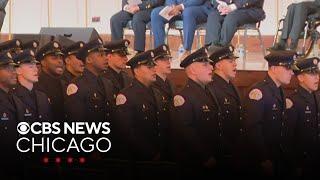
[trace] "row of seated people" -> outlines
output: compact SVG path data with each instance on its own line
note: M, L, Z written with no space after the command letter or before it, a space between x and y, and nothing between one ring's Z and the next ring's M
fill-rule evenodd
M141 4L135 5L128 4L128 1L123 0L122 5L123 9L111 17L110 23L112 40L118 40L123 38L123 28L126 27L128 22L132 20L132 27L135 35L134 48L137 52L141 52L145 50L145 37L146 26L149 24L154 37L154 46L157 47L165 42L165 24L173 22L177 20L183 20L183 46L185 51L180 60L190 53L194 38L194 34L198 25L206 23L206 27L205 44L217 44L226 45L230 43L238 27L247 24L253 24L262 21L265 17L265 13L263 9L264 0L203 0L198 1L192 0L144 0ZM296 3L292 3L288 8L288 12L284 21L284 26L280 42L273 47L275 49L282 49L289 48L293 50L297 49L299 35L303 31L304 25L308 15L313 14L320 14L320 0L313 1L307 0L303 0ZM173 7L168 13L173 18L167 19L160 15L162 10L167 6ZM287 47L286 43L290 37L292 43Z

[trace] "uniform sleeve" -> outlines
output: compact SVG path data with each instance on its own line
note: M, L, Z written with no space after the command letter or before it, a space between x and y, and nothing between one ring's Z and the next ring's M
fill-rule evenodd
M234 1L235 6L236 4L237 9L246 8L256 7L258 3L261 3L265 0L238 0Z
M79 89L74 89L70 90L70 88L77 88L79 87L74 84L69 84L67 89L67 93L65 103L65 107L68 121L77 121L84 122L86 121L86 117L85 113L87 112L86 109L87 108L84 101L85 101L85 98L83 97L86 93L83 92Z
M165 1L163 0L146 0L148 1L143 1L142 4L140 4L138 5L140 9L141 10L152 9L159 6L163 5Z
M194 110L192 105L190 102L190 100L183 97L177 94L174 98L174 106L172 116L173 114L173 125L177 134L177 138L181 141L183 146L186 146L188 152L190 152L192 156L196 156L197 158L202 160L202 162L204 162L208 160L213 155L206 151L205 145L197 133L196 129L194 127L194 121L195 117L191 115Z
M249 145L253 151L256 154L260 161L266 160L269 159L269 158L266 151L265 144L262 131L263 122L264 110L264 97L258 98L260 97L250 97L249 93L249 97L246 98L245 105L246 111L244 121L244 129L249 141ZM251 90L251 92L256 91L262 93L260 90L256 89L255 90Z
M155 152L151 146L151 145L145 143L139 138L138 133L134 127L134 122L136 117L135 114L137 113L135 109L136 108L132 102L133 100L129 98L125 95L120 93L117 97L116 100L117 109L115 115L115 133L118 138L119 136L119 140L125 144L125 146L131 150L129 151L137 152L140 154L144 154L145 156L153 158L157 152Z

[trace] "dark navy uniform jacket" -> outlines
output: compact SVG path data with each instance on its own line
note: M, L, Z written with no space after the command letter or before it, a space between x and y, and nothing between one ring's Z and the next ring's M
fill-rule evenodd
M317 93L310 93L306 90L300 86L299 86L292 95L291 95L286 99L287 109L287 113L288 121L292 123L293 139L294 156L297 167L303 167L305 163L312 163L319 162L320 138L320 108L319 104L320 100L320 95Z
M102 74L102 76L111 81L114 87L114 91L117 95L119 92L119 91L130 85L132 81L132 79L126 72L122 71L119 73L118 73L111 68L109 66L106 71Z
M82 76L75 79L73 83L69 84L66 93L67 95L65 103L66 110L69 121L79 121L98 122L111 121L112 111L114 108L114 99L115 101L113 90L112 83L108 80L100 76L95 75L86 69L85 69Z
M76 76L75 76L70 72L66 69L65 70L61 78L61 80L65 83L63 84L67 87L69 83L71 83L72 80L76 78Z
M211 157L219 157L222 153L221 142L224 132L222 127L220 115L221 115L220 108L216 97L212 90L207 90L189 78L183 90L174 97L174 106L175 106L173 114L174 118L172 121L174 122L174 126L177 138L177 143L180 143L181 148L180 149L181 157L183 161L185 160L190 163L197 164L202 164L207 161Z
M213 80L210 84L209 82L208 88L212 89L217 98L221 111L223 120L221 122L223 131L224 131L223 141L224 154L231 154L236 151L235 146L242 131L242 126L241 128L243 117L243 110L240 97L238 91L234 85L230 82L225 81L223 78L214 73Z
M153 87L158 89L165 97L166 98L170 101L172 101L175 89L174 85L167 79L164 81L158 76L156 78L156 82L153 83Z
M16 146L16 143L19 136L17 131L17 127L18 123L24 121L23 113L24 111L20 100L15 96L11 94L7 93L0 88L0 138L1 150L0 157L3 161L0 163L1 171L5 173L13 172L16 170L20 170L17 163L20 158L22 158L18 153Z
M164 106L158 103L162 103L162 98L157 97L155 96L161 94L154 88L144 86L142 83L135 79L134 79L131 86L120 91L117 97L117 130L122 140L129 148L132 157L137 160L151 160L159 153L163 155L162 151L165 149L165 138L167 135L167 119L163 119L164 115L161 115L166 111L160 111L159 108Z
M50 102L52 114L52 120L55 121L63 122L65 119L65 113L63 103L64 105L64 98L63 83L60 78L54 78L44 72L41 72L39 77L39 81L38 82L34 84L34 88L44 93L48 96Z
M266 160L275 160L279 159L281 154L288 153L289 149L288 147L289 143L287 137L288 139L288 123L285 118L285 99L282 87L277 87L273 80L268 75L263 81L258 83L252 87L249 94L245 99L245 106L246 112L244 120L244 130L248 138L249 138L250 144L247 148L251 150L252 154L251 155L252 159L256 160L260 162Z
M48 98L46 94L40 91L33 89L30 91L26 88L19 84L14 88L12 93L16 95L21 101L23 105L24 112L23 114L25 121L31 123L36 122L47 121L51 121L52 119L51 114L50 103Z

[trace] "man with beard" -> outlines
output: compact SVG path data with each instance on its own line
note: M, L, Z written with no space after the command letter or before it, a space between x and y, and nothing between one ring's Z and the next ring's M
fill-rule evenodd
M41 71L39 77L39 81L34 84L34 88L45 93L48 97L50 102L52 113L52 120L62 122L65 120L64 105L63 107L64 100L63 85L61 79L61 75L62 77L64 71L64 67L63 58L64 54L62 53L61 46L57 41L51 41L45 45L38 51L36 55L36 59L41 63Z
M103 46L103 41L100 39L96 39L89 42L79 49L76 57L84 63L85 67L82 75L72 81L68 86L66 90L65 106L68 122L87 122L91 123L106 122L110 122L110 129L113 129L112 117L115 106L115 101L112 83L100 75L106 69L108 64L105 49ZM75 152L74 156L78 156L83 155L89 157L89 159L94 160L100 159L102 154L101 154L96 151L90 154L84 154ZM100 135L91 135L92 138L96 140L102 136ZM111 134L106 135L112 142L112 148L113 146L113 138ZM76 136L79 142L82 140L82 136ZM107 157L113 156L108 152ZM105 149L109 147L99 147Z
M230 176L234 175L236 169L235 164L237 149L236 145L239 137L242 131L241 122L243 118L242 107L241 103L240 96L237 89L231 81L236 77L236 57L233 53L234 49L232 46L223 46L221 47L212 47L208 50L210 55L209 57L213 62L214 70L213 81L209 83L208 87L216 96L218 101L221 114L218 125L223 132L221 139L221 152L217 158L217 165L220 170L218 171L225 176L230 175Z
M91 41L86 44L80 49L76 55L76 57L82 61L85 66L84 70L83 75L75 79L68 86L66 92L67 95L65 103L67 113L69 121L90 122L103 122L111 120L111 112L114 106L114 96L112 84L110 81L104 78L100 74L106 69L108 64L105 49L103 46L103 43L101 39L96 39Z
M295 167L296 175L309 179L319 177L318 170L320 166L319 162L320 158L319 152L320 148L320 114L319 104L320 100L320 94L315 92L318 90L319 82L319 71L318 64L320 59L316 57L311 58L303 59L298 60L296 64L298 70L294 71L299 83L299 85L295 92L286 99L287 117L287 121L292 124L291 131L293 131L293 136L291 137L293 141L293 159Z
M84 70L84 66L83 62L76 57L77 52L84 46L84 42L80 41L79 41L67 47L63 50L63 52L65 55L65 60L64 58L65 66L65 70L61 78L67 88L67 86L68 84L72 82L71 81L82 74Z
M182 167L182 175L186 177L199 178L207 178L213 175L214 170L220 150L220 140L224 133L218 125L220 114L217 101L217 97L206 87L212 80L212 72L213 68L211 64L213 62L209 59L206 47L203 47L186 57L181 63L180 66L184 68L188 79L186 84L180 93L174 96L174 106L172 123L174 124L176 141L179 145L180 162Z
M35 56L33 50L25 49L20 53L13 57L15 62L20 66L16 70L19 84L13 89L13 93L21 100L24 105L25 109L24 115L25 121L31 123L41 121L51 121L51 116L50 105L46 94L38 90L34 89L34 83L38 82L38 71L37 67L38 61L36 61Z
M24 111L18 98L10 93L8 92L12 87L16 85L17 81L16 73L15 68L16 64L13 62L11 54L8 52L2 52L0 55L0 137L1 151L0 156L1 160L0 167L0 174L3 179L14 179L21 175L18 173L22 170L18 158L17 150L15 145L18 137L17 130L17 125L20 121L24 121L23 114Z
M105 44L106 52L107 50L108 68L103 72L102 76L110 80L114 86L114 90L116 94L121 90L126 87L127 87L131 84L132 80L132 78L125 72L126 66L126 64L128 60L127 55L129 55L128 48L130 42L127 40L119 40L121 41L116 41L110 42Z
M249 144L247 148L250 158L248 159L253 167L250 168L251 173L259 173L253 175L274 176L280 176L287 175L289 168L288 159L287 128L288 124L285 120L285 97L282 86L289 84L293 73L292 69L294 68L293 64L295 55L295 52L291 51L271 51L271 53L265 57L269 64L269 69L266 77L263 81L256 84L250 89L249 93L245 98L245 109L246 111L244 121L244 130L248 139Z

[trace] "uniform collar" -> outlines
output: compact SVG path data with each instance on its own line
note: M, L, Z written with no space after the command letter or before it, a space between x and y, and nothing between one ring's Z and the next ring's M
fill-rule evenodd
M240 104L240 98L239 93L238 91L232 83L230 80L229 83L224 79L220 76L217 74L215 72L212 79L214 83L215 81L219 86L219 88L223 88L225 91L225 92L234 97L235 97L235 99L239 101Z
M159 89L164 92L167 96L172 97L173 91L172 93L173 89L172 91L171 86L168 80L166 79L165 81L157 75L156 78L156 82L153 83L154 87L157 87L155 88Z
M267 75L264 81L270 84L273 90L279 90L277 89L281 88L281 86L279 87L278 88L275 82L274 82L272 78L268 75Z
M285 101L284 98L284 94L283 90L281 86L279 87L278 88L276 84L269 75L267 75L264 81L269 84L269 86L271 90L270 92L273 93L273 94L283 106L284 107L285 107L284 105Z
M301 86L299 85L297 89L296 90L299 94L303 96L304 98L310 102L314 102L314 93L311 93Z
M188 87L192 86L190 87L197 87L195 88L205 90L202 86L193 80L189 78L188 77L187 86Z
M150 90L151 88L146 86L138 80L135 78L134 77L133 84L141 88L146 90Z
M1 87L0 90L0 95L4 95L6 96L10 93L5 92Z
M87 77L89 79L95 80L99 77L97 76L87 69L85 67L83 74L83 76Z
M44 71L42 70L39 76L40 77L45 78L43 79L56 80L60 80L60 77L54 77L50 75Z
M231 84L229 80L229 83L225 80L219 75L216 73L214 73L213 78L212 76L213 81L217 81L219 84L223 84L225 86L229 86Z
M74 76L71 72L66 69L65 70L63 76L64 77L66 78L64 79L71 80L73 79L76 78L76 76Z
M21 93L30 95L30 94L34 93L34 89L33 87L31 91L25 87L23 86L22 86L19 82L15 88L15 90L21 92Z
M109 67L108 66L106 71L110 71L109 72L114 74L115 75L120 75L122 71L119 72L119 73L114 70L113 68Z

